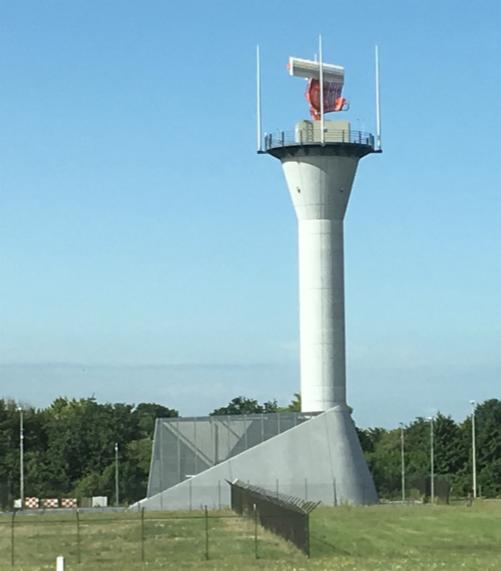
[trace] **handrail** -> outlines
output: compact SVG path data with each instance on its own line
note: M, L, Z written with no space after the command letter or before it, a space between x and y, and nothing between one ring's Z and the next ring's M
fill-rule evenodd
M296 128L296 131L281 131L265 134L264 141L263 150L266 151L276 148L292 146L322 145L321 136L319 129ZM375 151L375 140L372 133L349 129L331 130L327 129L324 134L324 143L327 147L332 144L354 144L368 146Z

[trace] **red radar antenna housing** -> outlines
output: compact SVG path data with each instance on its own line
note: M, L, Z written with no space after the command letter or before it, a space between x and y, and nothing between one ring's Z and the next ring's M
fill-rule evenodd
M324 104L324 113L331 112L336 112L348 110L349 106L348 102L345 98L341 96L341 89L335 83L324 82L323 90ZM310 107L310 114L313 119L318 120L320 119L320 82L316 79L309 79L305 95Z

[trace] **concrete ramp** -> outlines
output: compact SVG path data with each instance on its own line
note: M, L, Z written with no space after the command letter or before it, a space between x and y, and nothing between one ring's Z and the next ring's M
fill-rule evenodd
M320 501L326 505L352 504L361 505L377 503L378 499L374 484L363 454L349 408L344 406L336 406L303 423L261 443L155 495L140 501L133 508L143 507L148 510L183 510L198 509L205 505L212 509L230 507L230 490L226 480L238 479L263 488L313 501Z

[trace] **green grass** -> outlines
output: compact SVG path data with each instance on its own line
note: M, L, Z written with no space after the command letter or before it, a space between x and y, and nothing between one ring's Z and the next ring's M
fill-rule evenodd
M254 523L247 518L239 517L229 511L211 512L209 519L209 561L206 560L206 544L205 521L203 512L146 512L144 519L144 545L141 540L143 531L140 514L135 512L117 513L90 513L79 514L80 545L77 539L77 524L75 515L48 514L42 515L17 515L14 521L14 568L29 571L55 568L56 555L65 555L67 570L93 571L98 569L132 571L147 569L227 569L244 568L248 562L255 563ZM259 529L259 556L266 560L277 560L297 557L298 550L265 530ZM0 519L0 570L12 570L11 518L4 517Z
M142 558L140 514L130 512L123 514L80 514L80 547L81 561L79 565L75 516L55 514L17 516L15 522L15 569L30 571L55 568L55 559L58 554L65 555L68 571L114 570L127 571L166 569L182 569L290 570L405 571L441 569L445 571L501 569L501 502L479 502L472 507L460 506L404 506L390 505L365 508L318 508L311 516L311 557L310 561L292 546L259 528L259 560L255 559L253 522L228 512L212 512L209 521L209 560L205 560L205 521L201 512L168 513L146 513L144 523L144 564ZM9 518L1 517L0 522L0 571L11 570L11 531Z
M403 570L407 571L439 569L446 571L501 569L501 503L487 502L478 502L473 507L459 506L438 506L422 505L412 506L384 505L367 508L354 508L344 507L334 510L320 507L312 516L311 528L312 536L312 569L331 569L383 571ZM318 567L313 561L318 559Z

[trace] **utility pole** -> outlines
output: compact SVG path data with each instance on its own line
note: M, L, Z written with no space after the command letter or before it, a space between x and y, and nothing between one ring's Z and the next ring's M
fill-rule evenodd
M435 489L434 491L434 420L433 416L429 417L430 425L430 477L431 475L430 490L431 504L434 504Z
M20 414L20 430L19 434L20 442L19 444L20 448L20 489L21 509L24 509L24 447L24 413L23 408L19 405L18 410Z
M477 497L477 485L476 462L476 419L475 415L476 405L476 401L472 400L470 402L472 409L471 417L472 423L472 478L473 498L476 499Z
M404 430L404 424L400 422L400 429L401 451L401 484L402 502L404 503L406 498L405 481L405 453Z
M118 455L119 449L118 442L116 442L115 445L115 503L118 508L119 502L119 470Z

